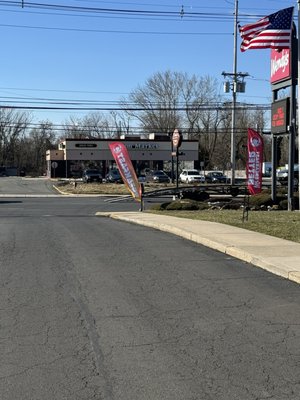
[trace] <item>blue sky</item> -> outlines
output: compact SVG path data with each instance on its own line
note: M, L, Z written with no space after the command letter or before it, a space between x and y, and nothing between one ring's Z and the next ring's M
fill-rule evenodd
M209 75L218 79L220 83L220 93L224 93L222 71L233 72L233 25L234 0L171 0L113 0L109 1L95 0L40 0L39 3L49 7L42 9L31 7L32 1L19 1L18 8L13 1L0 1L1 58L0 68L1 72L0 89L2 104L7 104L8 96L15 105L20 98L43 99L84 100L107 102L115 102L136 88L157 72L169 70L204 76ZM238 100L265 104L271 102L270 69L270 50L252 50L242 53L238 50L237 70L251 75L246 80L246 94L238 94ZM239 0L239 12L241 24L255 21L261 16L267 15L287 7L294 6L297 15L297 1L279 0ZM71 116L82 117L88 113L79 111L32 111L35 123L47 119L57 124L63 123ZM146 11L179 13L176 18L164 16L154 17L144 16ZM100 13L99 8L106 9L121 10L120 14ZM184 13L205 13L210 15L179 16L183 6ZM54 4L68 7L73 6L77 9L53 10ZM123 10L134 10L139 11L140 16L129 16ZM253 19L244 19L242 14L253 15ZM88 7L97 9L97 12L87 12ZM238 37L238 48L241 41ZM83 7L80 13L78 7Z

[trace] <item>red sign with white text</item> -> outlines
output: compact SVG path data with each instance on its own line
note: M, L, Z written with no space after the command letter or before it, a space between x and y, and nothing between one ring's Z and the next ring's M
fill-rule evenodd
M260 193L262 189L262 172L263 150L263 140L259 133L252 129L248 128L248 141L247 145L248 149L247 172L247 179L248 189L250 194L254 195Z
M272 84L276 83L277 82L287 80L291 78L291 54L290 49L284 49L280 51L273 49L272 48L271 53L271 75L270 80Z
M123 143L117 142L109 143L109 147L115 160L119 170L124 182L131 193L134 199L141 202L141 186L136 175L135 171L130 158L126 147Z
M279 134L286 133L288 130L289 116L289 98L284 98L279 100L272 103L271 108L271 133L274 134Z

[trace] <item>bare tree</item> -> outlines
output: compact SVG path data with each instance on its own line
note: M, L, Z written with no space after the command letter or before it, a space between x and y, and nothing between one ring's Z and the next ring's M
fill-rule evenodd
M210 164L216 148L219 129L222 123L224 117L220 109L220 96L218 92L219 85L215 79L208 76L200 78L194 75L190 77L185 73L167 71L163 73L157 73L147 80L144 86L140 86L130 94L127 100L123 100L122 104L124 111L140 122L142 129L146 132L172 133L175 128L179 128L186 133L187 138L199 140L200 160L205 160L206 163Z
M39 125L33 128L26 137L23 142L24 151L23 162L22 161L23 166L27 171L37 175L41 175L45 173L46 167L45 156L47 150L56 148L57 140L54 128L52 123L48 121L44 121L39 123Z
M111 116L114 122L114 126L116 127L116 133L117 133L116 137L119 138L121 134L129 135L132 131L132 128L130 124L132 119L131 116L124 112L119 112L111 111Z
M22 138L25 134L28 127L30 123L31 117L29 113L21 112L10 109L0 108L0 161L1 165L3 165L19 167L20 152L23 150L20 147L20 142Z
M70 116L62 125L62 134L59 139L72 138L77 139L86 138L87 134L84 130L83 127L83 123L82 119L76 117Z
M208 167L210 165L217 146L218 140L222 132L222 125L224 118L224 114L220 106L221 102L221 98L218 92L218 84L217 80L209 76L198 78L194 76L190 79L185 81L183 87L183 97L184 95L186 109L185 122L190 138L197 138L199 142L200 160L205 162Z
M111 121L109 116L104 115L100 113L89 113L82 121L82 130L85 134L86 137L91 138L108 138L114 135L113 129L111 125Z
M144 86L140 86L131 93L126 101L124 98L121 105L126 113L140 122L141 128L147 133L168 133L179 127L181 118L178 109L182 104L182 81L186 78L185 74L169 71L162 73L157 73L147 80Z
M118 137L119 131L119 127L116 123L115 115L111 114L106 114L98 112L88 113L83 119L72 117L65 121L63 125L63 138L84 139L89 139L110 138L114 138Z

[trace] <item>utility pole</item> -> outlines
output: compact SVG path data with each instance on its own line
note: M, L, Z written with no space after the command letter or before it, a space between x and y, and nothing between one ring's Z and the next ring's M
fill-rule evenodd
M236 117L236 100L237 78L237 34L238 12L238 0L235 0L235 7L234 30L234 41L233 64L233 79L232 102L232 115L231 138L231 184L234 185L235 183L236 149L235 137Z
M224 86L224 91L228 94L231 88L232 94L232 107L231 130L231 184L235 183L236 157L236 142L235 138L236 132L236 106L237 92L245 92L245 85L244 78L250 74L247 73L237 72L237 39L238 17L238 0L235 0L234 25L234 40L233 63L233 73L221 72L225 79Z
M298 56L297 54L298 60L298 169L300 166L300 110L299 101L300 95L299 97L300 79L300 40L299 36L300 20L299 21L300 15L300 0L298 0L298 30L297 28L298 36ZM298 187L299 207L299 213L300 211L300 181L298 178Z
M236 98L238 92L243 93L245 92L245 85L244 78L250 75L248 73L238 72L229 73L223 71L222 74L226 80L225 79L224 86L224 92L228 94L231 89L232 93L232 109L231 132L231 184L235 184L236 155L236 137L235 139L236 133Z

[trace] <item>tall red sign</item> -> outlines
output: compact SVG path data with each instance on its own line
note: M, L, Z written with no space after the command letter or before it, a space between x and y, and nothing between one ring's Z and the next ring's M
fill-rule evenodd
M270 80L272 84L274 84L281 81L287 80L291 78L291 53L290 49L284 49L280 51L273 49L272 48L271 53L271 75Z
M136 175L135 171L130 158L126 147L123 143L117 142L109 143L109 147L115 160L119 170L124 182L135 200L141 201L141 197L142 193L141 186Z
M246 169L247 175L247 184L249 192L254 195L260 193L262 189L262 173L263 151L263 140L259 133L252 129L248 128L248 137L247 146L248 150L247 171Z

